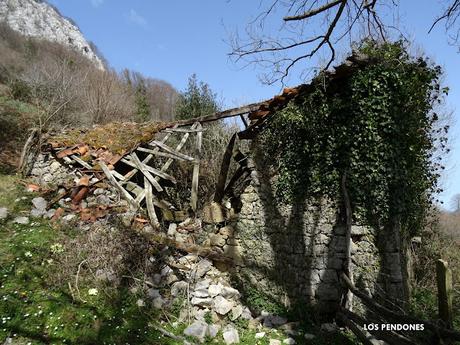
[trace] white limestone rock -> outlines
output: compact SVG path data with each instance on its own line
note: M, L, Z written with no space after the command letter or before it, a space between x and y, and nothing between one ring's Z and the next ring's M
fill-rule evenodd
M226 315L233 308L234 304L233 302L228 300L222 296L218 295L220 296L215 297L213 301L213 308L218 314L222 315Z
M223 332L223 336L224 340L227 345L234 344L238 344L240 340L239 337L238 331L231 325L227 325L224 329Z
M185 329L183 333L187 336L191 336L197 338L200 342L204 341L204 337L205 338L208 331L208 326L205 322L199 321L195 321Z

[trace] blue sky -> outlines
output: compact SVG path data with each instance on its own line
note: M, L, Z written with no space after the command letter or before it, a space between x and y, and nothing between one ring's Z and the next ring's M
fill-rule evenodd
M258 71L253 68L242 69L228 60L230 48L227 42L230 33L237 28L242 29L247 22L260 11L260 0L170 0L166 1L144 0L49 0L62 14L71 18L78 24L85 37L97 45L112 67L118 70L125 68L139 71L148 76L165 80L181 91L185 88L188 76L196 72L199 79L206 81L222 100L225 107L232 107L269 98L280 91L281 85L262 85L258 77ZM453 195L460 192L460 70L457 66L460 59L458 48L450 46L441 25L428 35L428 30L435 17L441 10L436 0L402 0L400 6L398 16L402 31L415 42L414 47L418 50L422 51L443 67L446 73L445 84L451 88L446 107L454 112L450 135L451 154L445 160L446 169L442 179L442 185L445 191L439 198L448 206ZM295 85L302 81L293 76L287 83Z

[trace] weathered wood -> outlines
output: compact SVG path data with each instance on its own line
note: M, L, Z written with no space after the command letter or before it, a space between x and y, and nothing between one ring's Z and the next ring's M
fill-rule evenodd
M154 207L154 203L153 202L154 198L152 190L152 186L149 181L149 179L145 176L144 175L145 194L147 209L151 223L151 225L155 228L160 228L160 224L157 217Z
M124 175L124 180L122 184L128 182L138 171L138 169L134 169ZM154 156L153 154L149 154L147 157L146 156L142 162L142 163L147 165ZM172 133L169 133L165 135L161 141L163 143L164 143L170 138L171 134ZM177 125L175 125L172 129L178 128L177 127ZM154 151L159 151L159 149L154 149Z
M119 173L115 170L112 170L111 172L113 175L115 177L122 182L124 181L125 177Z
M371 334L370 334L366 331L365 330L360 328L355 322L350 319L344 314L340 312L336 314L340 321L342 321L357 337L361 342L362 344L367 345L381 345L380 341Z
M166 151L166 152L183 159L188 161L192 161L194 160L193 157L191 157L185 154L178 152L170 147L160 142L156 141L153 141L148 144L150 145L157 146ZM203 133L201 132L197 132L197 135Z
M368 331L373 334L378 338L384 340L390 344L407 345L421 345L416 343L407 337L393 331L385 330L383 331L379 329L377 330ZM371 323L371 321L365 319L361 316L342 307L340 307L339 312L359 325L363 327L367 324Z
M133 152L127 157L130 157L135 165L144 175L153 186L158 192L162 192L164 190L163 189L159 183L154 178L146 168L146 166L142 164L136 154ZM125 162L125 160L122 161ZM128 162L127 159L126 162Z
M341 279L355 296L359 298L367 307L379 315L393 320L401 323L405 323L424 324L424 328L431 330L442 338L446 338L456 340L460 340L460 332L450 329L443 327L438 326L432 322L420 319L409 315L401 314L395 312L383 306L375 301L368 295L358 290L346 275L345 273L341 273Z
M192 179L191 198L191 202L190 200L192 210L197 211L198 197L199 172L200 166L201 150L202 144L202 131L197 132L196 143L196 157L194 162ZM202 127L200 123L197 123L196 128L199 129Z
M438 302L439 316L445 323L447 327L452 328L453 326L453 313L452 306L453 296L452 275L452 271L448 267L448 263L440 258L436 263L437 282L438 296Z
M108 179L120 192L123 196L129 203L129 204L134 207L138 207L134 199L118 182L113 176L107 166L103 161L99 161L99 165L100 165L104 173Z
M191 158L188 160L182 157L165 152L161 152L156 149L149 149L141 147L138 147L136 150L138 151L150 153L157 156L175 159L183 161L193 161L193 157L189 157Z
M223 156L219 175L215 190L214 198L213 201L219 203L221 202L224 195L226 181L233 151L235 144L237 135L235 132L232 136L227 146Z
M70 155L70 157L75 161L87 169L91 170L94 168L91 165L84 161L74 154Z
M30 134L23 147L20 158L18 166L18 170L20 174L25 174L26 166L26 157L28 154L32 145L38 134L38 130L37 128L33 128Z
M192 133L196 132L205 131L206 129L207 128L194 129L188 128L190 129L184 128L170 128L163 130L168 133L180 132L181 133Z
M178 152L180 151L185 144L187 140L190 135L190 133L185 133L178 145L176 146L175 151ZM164 172L165 171L167 170L174 160L172 159L168 159L160 170ZM195 123L190 127L193 129L197 128L196 127L196 123Z
M174 184L176 184L176 181L174 177L159 170L147 165L142 163L138 157L133 151L130 155L126 156L127 157L131 159L132 160L129 160L125 158L121 159L122 162L126 164L136 168L139 169L139 166L141 166L143 170L146 170L163 179L168 180ZM133 157L136 157L136 160L133 159Z
M245 128L248 128L248 123L243 114L240 114L240 117L243 123Z
M185 120L181 120L174 123L179 126L183 126L192 124L197 122L201 123L213 121L230 117L238 116L241 114L246 114L253 111L258 110L261 105L268 101L263 101L244 106L230 109L220 112L201 117L194 118Z

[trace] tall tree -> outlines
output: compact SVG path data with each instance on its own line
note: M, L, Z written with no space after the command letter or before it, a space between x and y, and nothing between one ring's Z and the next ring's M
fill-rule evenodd
M222 108L217 100L217 94L212 91L208 84L202 81L198 81L196 74L193 74L188 80L188 85L186 90L180 93L176 105L175 114L177 119L187 119L212 114L219 111Z

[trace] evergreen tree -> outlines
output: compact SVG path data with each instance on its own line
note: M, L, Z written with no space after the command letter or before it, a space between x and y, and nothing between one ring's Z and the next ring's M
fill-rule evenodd
M175 115L177 119L188 119L212 114L220 110L220 106L217 101L217 94L212 91L207 83L198 80L196 74L193 74L188 80L188 85L186 90L180 93L176 106Z

